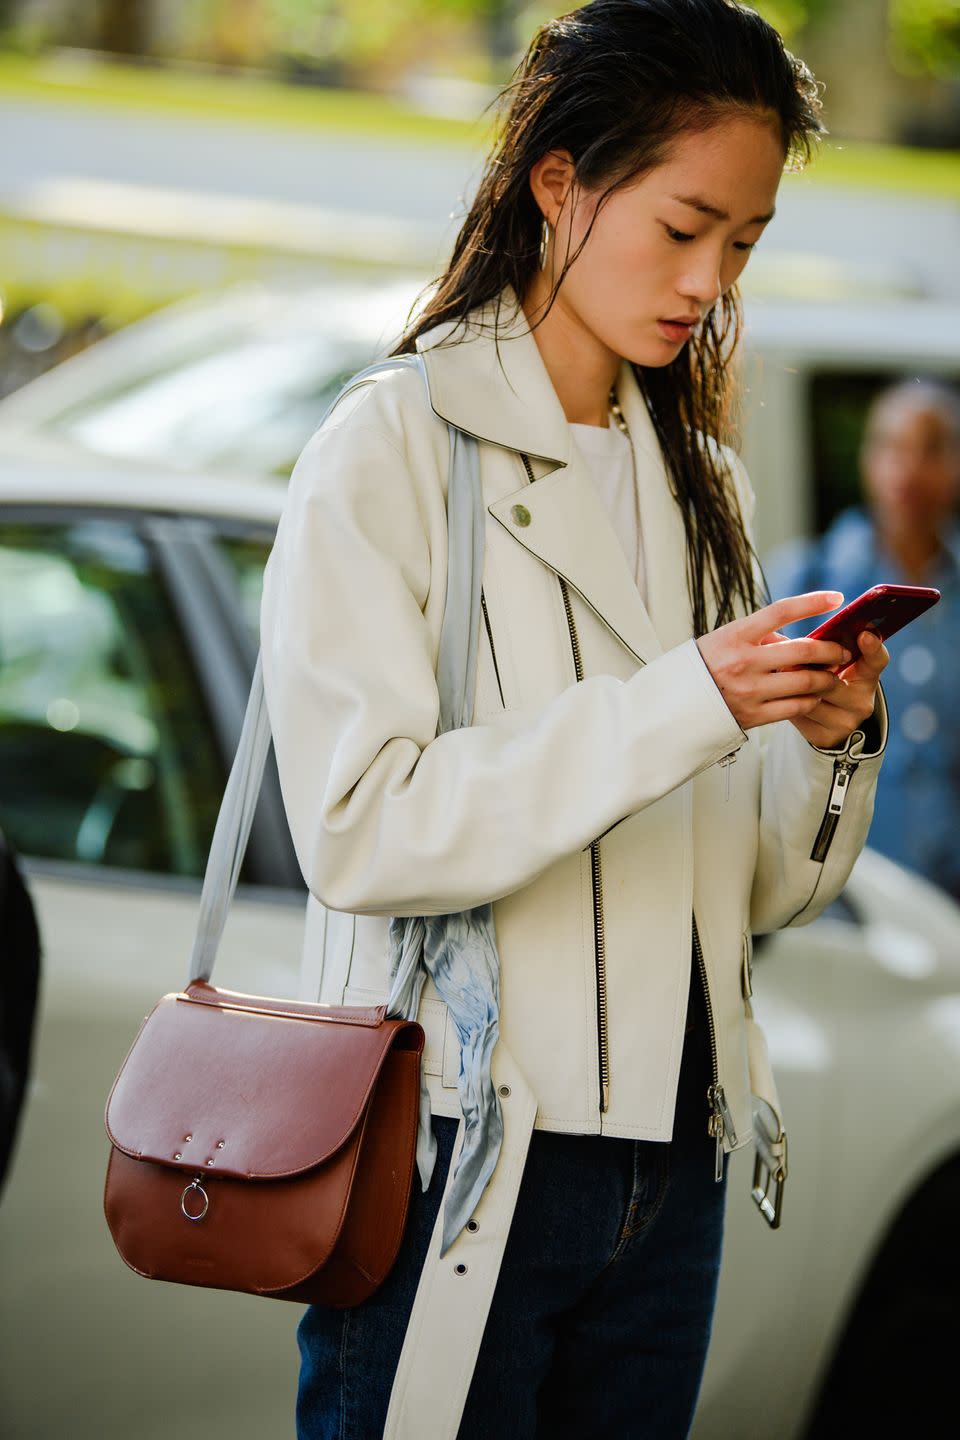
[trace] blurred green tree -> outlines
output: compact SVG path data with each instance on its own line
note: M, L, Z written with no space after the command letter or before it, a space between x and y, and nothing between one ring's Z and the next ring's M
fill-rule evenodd
M153 0L97 0L94 47L109 53L128 56L140 56L149 53Z
M957 79L960 75L960 0L891 0L890 8L895 60L907 72L924 71Z
M960 71L960 0L875 0L872 8L887 29L890 57L895 67L906 73L927 73L956 76ZM752 7L777 27L788 43L800 34L813 35L819 30L829 30L836 21L840 7L832 0L753 0Z
M516 55L520 0L195 0L189 10L189 27L195 48L222 63L261 64L275 61L323 75L340 67L355 71L369 65L387 73L413 65L421 58L428 58L437 41L447 41L451 49L486 50L497 71Z

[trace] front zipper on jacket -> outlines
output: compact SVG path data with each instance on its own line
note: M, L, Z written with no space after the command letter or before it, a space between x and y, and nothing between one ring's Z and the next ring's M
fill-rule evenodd
M599 840L593 840L591 846L598 1040L600 1109L604 1113L609 1107L610 1079L607 981L602 890L602 876ZM710 1111L707 1131L716 1143L715 1179L719 1182L723 1177L723 1141L726 1134L732 1147L737 1144L737 1134L719 1077L715 1022L703 954L694 915L693 920L693 942L702 982L708 1026L711 1058L711 1082L707 1094ZM582 658L567 583L562 577L558 577L568 624L577 682L583 679ZM738 747L718 762L724 767L725 795L729 795L730 765L737 759ZM529 458L524 454L522 458L529 484L534 478Z
M720 1182L723 1177L723 1141L726 1134L732 1148L737 1142L737 1134L723 1088L719 1080L719 1072L715 1022L701 941L699 935L695 915L693 915L693 945L702 984L708 1028L711 1064L711 1083L706 1093L710 1110L707 1127L708 1135L715 1140L715 1181Z
M595 839L590 845L594 928L597 1017L599 1108L601 1113L608 1111L610 1094L610 1072L607 980L602 888L602 871L599 839ZM576 680L579 684L584 678L581 652L567 583L562 577L558 577L566 615L573 656ZM528 457L524 454L522 458L529 482L533 482L534 476Z
M810 859L822 863L826 857L840 818L849 788L851 777L858 768L858 762L850 759L846 756L840 756L834 761L833 770L834 777L826 809L812 849Z
M502 684L494 644L491 625L489 619L485 595L481 587L480 598L481 608L497 682L501 705L505 707Z
M590 845L591 857L594 926L599 1072L600 1112L606 1112L609 1107L610 1075L608 1023L608 1001L602 887L602 871L599 839L595 839ZM560 586L567 618L577 682L583 681L583 668L578 638L566 581L560 578Z

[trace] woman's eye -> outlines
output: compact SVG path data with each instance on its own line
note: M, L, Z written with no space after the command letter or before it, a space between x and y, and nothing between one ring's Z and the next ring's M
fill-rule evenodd
M681 231L664 223L664 227L668 237L673 243L684 243L694 241L697 237L693 234ZM734 242L733 248L747 255L755 246L756 242Z

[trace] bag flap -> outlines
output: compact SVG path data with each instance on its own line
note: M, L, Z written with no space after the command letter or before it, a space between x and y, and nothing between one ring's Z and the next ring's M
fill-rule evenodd
M119 1073L107 1103L106 1128L112 1143L126 1154L190 1171L268 1179L297 1174L326 1160L343 1145L360 1120L389 1049L394 1045L422 1051L424 1033L417 1023L385 1019L383 1007L328 1007L223 991L198 980L184 992L164 996L144 1022Z

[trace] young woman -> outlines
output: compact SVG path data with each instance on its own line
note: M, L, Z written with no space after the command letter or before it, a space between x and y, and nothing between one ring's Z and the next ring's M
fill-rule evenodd
M821 129L815 81L756 12L725 0L598 0L541 29L518 71L495 146L448 266L398 350L422 355L430 397L416 368L381 375L338 404L299 459L266 580L263 610L264 675L282 786L312 905L306 952L324 1002L382 1003L390 988L389 917L457 913L492 902L500 967L500 1036L536 1112L526 1165L500 1162L493 1178L523 1170L514 1210L483 1207L444 1259L426 1258L460 1115L458 1033L429 983L420 1010L438 1159L428 1191L416 1189L400 1259L382 1289L357 1310L308 1309L300 1327L299 1436L316 1437L546 1437L611 1435L680 1440L691 1422L707 1347L720 1257L725 1153L751 1141L751 1074L745 1019L751 932L812 920L841 889L867 834L886 726L878 680L887 651L868 634L856 665L835 644L784 639L777 627L833 609L843 597L826 591L762 606L749 533L754 497L739 457L722 443L739 276L774 212L779 179ZM448 421L477 438L485 515L483 598L473 724L438 735L437 649L446 593ZM432 1421L395 1420L413 1393L436 1405ZM509 1140L519 1091L520 1079L499 1086ZM479 1315L476 1346L464 1346L458 1305ZM415 1334L399 1358L419 1285Z

